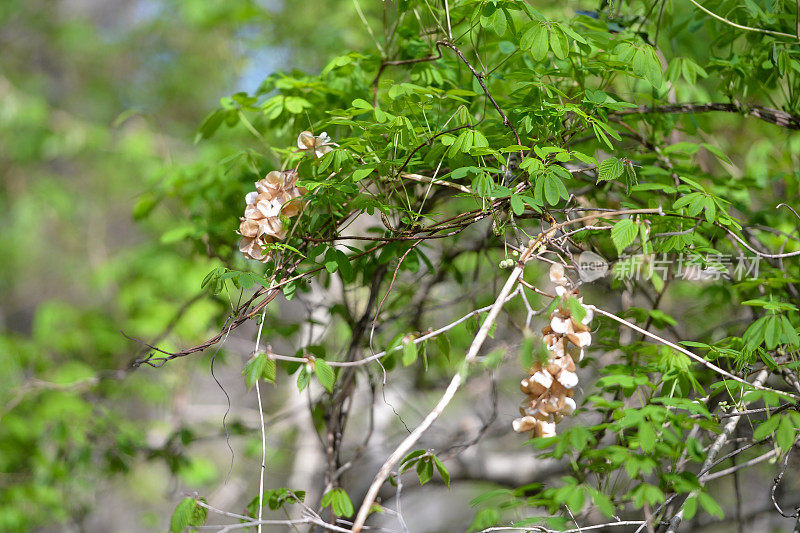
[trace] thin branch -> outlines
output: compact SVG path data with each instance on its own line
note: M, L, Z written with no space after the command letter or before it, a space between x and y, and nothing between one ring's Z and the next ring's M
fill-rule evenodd
M713 462L719 452L728 440L741 419L741 415L730 419L724 427L722 432L716 439L707 453L702 469L707 469ZM694 490L689 495L680 507L678 511L669 522L669 526L666 533L675 533L683 520L684 512L684 506L687 500L696 495L698 491ZM759 372L753 381L752 386L759 389L769 375L769 371L765 368ZM704 485L707 478L699 478L700 488Z
M463 382L469 367L475 360L491 328L515 285L522 274L525 264L546 233L542 233L539 238L527 248L501 290L467 352L460 371L454 375L444 394L439 401L412 433L396 448L383 464L368 490L363 500L352 529L353 533L359 533L362 529L372 506L381 487L391 471L440 415L453 398Z
M778 454L778 449L773 449L768 452L745 462L719 471L701 476L698 478L706 482L723 477L754 465L769 459Z
M755 382L751 383L741 378L730 373L708 361L702 357L674 343L641 328L609 312L592 305L584 305L585 307L593 309L594 311L630 328L642 334L674 349L705 366L709 369L723 376L758 390L768 391L779 394L795 399L800 399L800 397L790 393L762 386L760 383ZM738 422L739 417L733 417Z
M536 525L518 526L496 526L484 529L477 533L487 533L503 531L526 531L524 532L537 531L543 533L579 533L586 531L615 527L620 527L644 525L645 521L617 521L603 524L598 524L575 529L563 530L554 530L541 526Z
M642 106L623 109L612 113L616 116L635 114L687 114L711 112L718 112L739 113L756 118L769 123L792 130L800 130L800 118L784 111L759 105L744 106L732 103L687 103L681 104L654 106Z
M407 179L418 182L439 185L461 191L470 194L476 194L469 187L440 179L434 179L423 175L404 172L400 174L401 178Z
M503 119L503 124L513 132L518 145L522 145L521 139L517 131L499 105L495 100L487 88L483 80L483 75L476 70L463 54L460 49L453 44L447 41L437 41L437 46L445 46L453 50L469 69L477 80L482 88L485 94Z
M264 476L266 469L266 435L263 410L259 383L260 381L260 376L256 379L255 386L260 423L261 441L261 464L259 482L258 511L257 518L260 522L262 518L263 508ZM259 353L259 347L264 323L266 316L266 306L261 316L261 320L259 324L255 346L255 354ZM262 528L260 523L257 529L258 533L261 533Z
M799 36L791 34L758 28L741 25L731 21L709 10L695 0L688 0L698 8L714 18L731 26L739 29L772 35L790 38L797 41Z
M419 337L410 342L416 344L420 344L445 332L457 326L467 320L473 317L478 317L481 313L491 310L492 304L484 307L474 310L464 315L459 319L444 326ZM403 349L402 344L395 347L356 361L326 361L330 367L348 367L361 366L382 358L390 354ZM271 359L292 362L308 363L313 359L310 357L298 357L281 355L269 353L266 355ZM504 303L516 297L520 292L514 291L507 298Z
M780 484L785 473L788 465L789 458L794 447L793 445L787 452L783 462L781 470L774 480L771 490L771 499L775 507L781 515L787 518L796 517L800 520L800 507L796 508L794 513L791 514L785 513L777 502L775 494L777 489ZM797 445L798 441L796 439L794 445Z

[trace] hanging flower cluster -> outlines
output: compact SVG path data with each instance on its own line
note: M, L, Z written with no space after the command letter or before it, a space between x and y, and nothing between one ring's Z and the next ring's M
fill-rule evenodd
M246 206L238 231L242 238L239 244L239 249L246 257L262 262L269 262L271 255L263 248L269 244L282 240L286 237L285 217L294 217L302 211L304 204L300 198L306 191L302 188L296 186L298 175L296 169L280 171L271 171L262 179L255 183L256 189L245 196ZM312 154L317 159L332 150L332 141L324 132L317 137L305 130L298 136L297 145L300 151Z
M556 424L566 416L571 415L576 408L573 390L578 383L575 363L581 361L584 356L584 350L592 343L588 325L594 316L590 309L584 309L586 315L576 321L574 310L582 306L572 306L567 304L570 298L577 298L578 304L582 301L576 289L571 289L571 281L565 276L563 265L553 264L550 270L550 279L556 286L556 292L562 299L562 303L550 315L551 323L542 330L544 344L548 350L546 360L535 363L530 370L530 375L521 381L521 389L528 397L520 408L521 417L514 420L512 426L517 433L532 432L535 437L551 437L556 435Z

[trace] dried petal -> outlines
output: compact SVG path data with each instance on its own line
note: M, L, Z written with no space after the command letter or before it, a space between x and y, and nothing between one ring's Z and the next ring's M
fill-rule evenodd
M523 392L532 396L537 397L546 392L547 388L540 383L537 382L532 379L523 379L521 383L521 387Z
M529 381L536 383L542 386L546 389L549 389L553 383L553 379L551 375L545 370L541 370L532 375Z
M259 224L255 220L249 219L243 219L239 227L239 233L245 237L256 238L260 233L259 228Z
M573 344L578 347L582 348L588 346L591 342L591 334L588 332L580 332L578 333L572 333L566 334L567 339Z
M564 397L564 407L561 409L560 414L565 415L572 415L576 409L576 403L573 398L569 397Z
M269 201L259 201L256 205L256 207L261 214L265 217L277 217L280 213L282 207L280 202L276 200L271 200Z
M259 227L262 235L266 235L278 240L282 240L285 238L286 234L285 228L278 217L268 217L259 221Z
M280 213L281 215L286 216L292 217L298 214L302 211L304 205L302 201L297 199L292 199L283 204Z
M574 333L575 332L589 331L589 327L584 323L575 321L575 319L574 318L570 318L570 326Z
M307 131L304 131L299 134L298 138L297 143L298 148L302 150L309 150L315 148L315 138L311 132Z
M585 311L586 309L586 314L584 318L580 321L584 324L588 324L592 321L594 316L594 312L592 308L590 307L584 307Z
M558 376L558 381L563 387L567 389L571 389L575 387L579 382L578 377L576 373L565 370L562 370Z
M534 432L536 437L554 437L556 434L556 426L555 422L539 421L537 426Z
M560 317L556 315L552 317L550 325L554 332L560 334L571 333L573 332L571 324L569 319Z
M527 432L533 430L537 426L539 422L534 418L530 416L526 416L521 418L515 419L512 423L512 427L515 432L522 433Z
M260 238L255 238L243 237L239 244L239 250L244 254L250 258L258 261L265 262L269 259L269 254L263 251L263 244Z
M563 284L567 282L565 275L565 271L563 265L556 263L550 265L549 275L551 282L558 284Z

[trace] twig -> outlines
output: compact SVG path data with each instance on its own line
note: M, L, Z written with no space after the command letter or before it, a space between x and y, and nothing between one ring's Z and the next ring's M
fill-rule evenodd
M731 21L709 10L695 0L688 0L698 8L714 18L731 26L740 29L748 31L752 31L761 33L790 38L794 40L798 40L798 36L796 35L780 32L741 25Z
M587 531L606 528L644 525L645 521L618 521L602 524L598 524L589 526L585 526L579 529L558 530L557 533L579 533ZM544 533L556 533L556 531L542 526L534 525L529 525L525 526L496 526L484 529L477 533L489 533L499 531L538 531Z
M713 462L719 452L728 440L741 419L741 416L731 417L724 427L722 432L716 439L707 453L702 469L707 469ZM675 533L683 519L684 511L684 506L687 500L691 498L697 494L698 490L694 490L687 497L677 512L670 521L667 533ZM759 372L753 381L752 386L759 389L769 375L769 371L765 368ZM699 477L700 488L705 484L706 479Z
M585 307L593 309L594 311L630 328L644 335L670 347L689 357L717 373L728 378L759 390L767 391L779 394L795 399L800 399L800 397L790 393L762 386L760 383L755 382L751 383L722 369L698 355L657 335L643 329L609 312L592 305L585 305ZM734 417L737 422L740 417Z
M467 320L491 309L493 305L489 305L484 307L476 309L464 315L459 319L431 332L421 336L411 341L415 344L419 344L437 336L457 326ZM392 353L403 349L402 345L398 346L356 361L326 361L330 367L348 367L361 366L384 357ZM281 355L269 353L266 355L272 359L293 362L307 363L311 361L311 357L298 357ZM508 295L506 302L516 297L519 293L517 290Z
M428 183L451 188L470 194L476 194L469 187L444 180L431 178L422 175L402 172L399 177L422 183Z
M701 476L699 477L706 482L737 472L742 469L747 468L754 465L769 459L777 455L778 451L777 449L773 449L768 452L745 462L736 465L723 470Z
M522 145L521 138L507 116L488 90L483 80L483 75L476 71L476 70L463 54L460 49L453 44L447 41L437 41L436 46L445 46L453 50L469 69L477 80L484 92L503 120L503 124L513 132L518 145Z
M264 419L262 403L259 384L260 380L260 375L255 382L255 387L260 421L261 443L262 448L261 465L259 483L259 488L258 511L257 520L262 520L263 504L264 478L266 467L266 436ZM254 353L258 353L263 326L266 315L266 306L262 314L258 330ZM259 524L257 529L258 533L262 532L261 524Z
M793 130L800 129L800 118L784 111L759 105L742 106L732 103L686 103L669 105L632 107L613 112L614 116L634 114L687 114L713 112L741 113L781 127Z
M790 455L794 447L793 445L787 452L783 462L782 467L778 475L775 477L773 485L771 489L771 499L775 507L781 515L787 518L796 517L800 520L800 507L796 508L794 513L790 514L784 512L776 500L775 493L782 480L783 477L786 471ZM797 439L794 444L796 445L798 441Z
M469 365L474 361L499 313L521 275L526 262L539 243L543 234L527 248L501 290L467 352L460 371L454 375L444 394L439 401L412 433L402 442L386 460L370 486L363 500L352 529L353 533L359 533L362 529L369 513L371 507L381 487L393 468L405 455L439 416L450 402L461 385L468 370Z

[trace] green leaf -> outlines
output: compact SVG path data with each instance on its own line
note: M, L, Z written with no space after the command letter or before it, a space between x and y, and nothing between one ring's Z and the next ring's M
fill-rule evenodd
M510 203L513 213L518 216L522 215L524 213L525 207L524 203L521 198L517 195L510 195Z
M622 176L624 171L624 166L621 161L614 157L609 157L601 162L598 171L597 182L606 181L612 181Z
M545 178L544 185L544 193L546 201L551 205L555 205L558 204L561 198L568 198L569 196L568 192L561 179L553 174L548 173Z
M798 346L800 343L800 336L798 336L796 329L792 325L788 318L781 314L782 331L787 340L788 344L794 347Z
M412 340L414 339L410 337L408 339L404 339L403 344L403 350L402 361L404 366L408 366L414 363L417 359L418 355L416 343Z
M320 359L316 359L314 362L315 373L320 383L329 393L333 393L333 387L335 380L335 373L331 366L324 360Z
M333 512L339 516L350 517L354 514L354 507L348 494L342 489L338 489L336 492L336 496L333 502Z
M436 468L438 472L445 484L449 488L450 486L450 476L448 471L439 458L434 455L432 458Z
M716 517L720 519L724 518L724 513L720 506L717 503L711 496L704 492L702 492L697 495L700 506L709 514Z
M433 465L430 457L425 457L427 458L422 459L417 462L416 471L420 482L422 486L432 479L433 473Z
M446 333L442 333L436 337L437 346L441 354L449 361L450 357L450 342L448 337Z
M633 243L636 237L638 230L636 223L630 219L622 219L615 223L611 232L612 241L615 245L619 254L621 254L629 245Z
M640 448L644 451L649 453L655 449L656 439L656 434L652 426L649 422L645 422L639 425L638 435Z
M503 10L499 9L494 12L492 19L492 26L496 34L501 37L506 33L507 27L507 23L505 14Z
M586 488L589 492L590 496L600 512L607 518L613 516L615 511L615 508L610 498L598 490L587 486Z
M550 37L549 35L550 46L555 56L560 59L564 59L567 57L569 50L569 44L568 39L561 27L557 25L550 26Z
M549 47L549 32L540 24L536 24L529 32L526 36L529 36L529 48L534 59L540 61L546 57ZM522 43L521 47L526 48Z
M774 430L779 426L781 416L777 415L772 415L771 417L764 421L760 423L753 433L753 439L757 441L763 439L772 434Z
M780 341L780 337L782 326L778 315L774 315L769 317L765 326L764 332L765 344L767 349L771 350L775 349Z
M247 362L242 372L245 377L246 386L248 390L264 375L267 363L267 358L265 353L259 353Z
M789 416L780 416L780 422L775 433L775 441L780 448L785 452L792 448L797 435L796 429Z
M571 315L575 321L580 322L586 317L587 311L575 296L568 299L568 307Z
M374 171L374 167L370 166L359 168L353 172L353 181L357 182L361 180L366 177Z
M642 483L632 490L630 494L637 509L638 508L642 508L645 503L652 505L663 502L665 497L662 491L656 486L646 483Z
M196 499L191 497L185 497L176 507L170 522L170 533L181 533L186 527L193 526L202 526L205 522L207 515L207 509L198 505Z
M419 458L427 453L426 450L419 449L409 453L401 460L400 465L400 473L404 472L414 464L416 463L415 459Z
M275 383L276 379L276 361L273 359L265 357L265 362L263 370L261 375L261 379L267 382Z
M727 156L718 148L706 142L700 144L718 158L726 163L731 164L731 162Z
M689 521L695 516L697 508L697 496L690 496L685 502L683 507L684 511L684 520Z
M320 504L322 507L326 507L330 506L334 514L338 516L351 517L354 513L354 508L351 500L347 493L341 488L335 488L324 494Z

